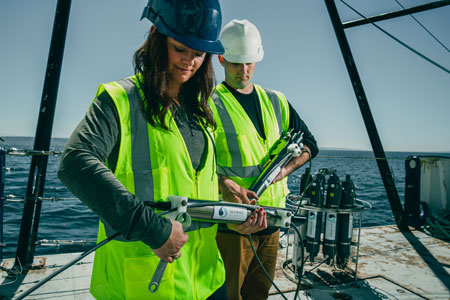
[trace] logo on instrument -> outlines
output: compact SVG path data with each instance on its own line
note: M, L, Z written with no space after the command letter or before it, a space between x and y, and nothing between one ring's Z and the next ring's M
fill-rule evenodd
M223 218L227 217L228 215L228 211L225 207L221 207L219 210L219 216Z
M336 216L337 215L332 214L328 214L327 219L329 220L327 221L333 222L333 223L337 221Z

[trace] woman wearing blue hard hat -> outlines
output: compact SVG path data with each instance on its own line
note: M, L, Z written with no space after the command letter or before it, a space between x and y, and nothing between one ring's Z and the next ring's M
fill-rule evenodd
M64 150L58 174L61 180L71 191L100 217L98 242L117 232L122 233L119 237L98 249L95 255L90 292L97 299L227 299L223 263L215 241L217 225L210 223L192 222L189 228L184 229L180 222L159 216L148 204L166 201L169 194L198 199L219 200L214 148L211 131L216 125L206 103L214 87L214 74L211 62L211 54L224 52L218 37L221 28L221 12L218 0L150 0L142 15L153 23L147 40L135 53L135 75L125 79L100 85L91 107L70 138ZM169 262L157 290L153 293L149 291L149 284L160 259ZM266 226L262 213L258 212L240 227L245 233L256 231Z

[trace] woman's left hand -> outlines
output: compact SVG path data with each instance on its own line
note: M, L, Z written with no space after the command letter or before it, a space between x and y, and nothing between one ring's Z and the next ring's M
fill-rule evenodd
M226 226L231 230L233 230L245 235L252 234L267 228L267 224L266 213L262 207L258 208L260 209L255 210L251 216L246 220L248 221L238 224L234 224L230 223Z

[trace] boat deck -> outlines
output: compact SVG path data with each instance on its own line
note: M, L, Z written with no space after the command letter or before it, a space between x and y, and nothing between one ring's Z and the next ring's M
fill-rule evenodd
M357 270L357 279L354 275L357 247L352 247L355 251L354 262L350 262L346 271L336 269L325 264L318 265L322 257L317 257L315 263L305 263L305 273L302 280L299 295L299 299L362 299L366 300L377 299L450 299L450 244L417 231L409 233L400 233L395 226L361 228L360 243ZM64 271L32 293L25 299L41 299L84 300L93 299L88 292L93 255L92 253L76 265ZM44 278L79 255L79 253L70 253L36 257L33 269L29 270L25 276L7 276L7 272L1 271L0 299L14 299ZM288 254L285 248L280 248L275 282L287 299L294 299L295 291L297 286L294 274L287 267L283 268L283 264L291 255L292 247L288 247ZM272 286L270 300L285 299ZM1 266L9 270L14 262L14 259L4 259Z
M360 243L357 270L357 277L354 276L356 264L356 253L357 247L352 247L355 255L345 271L323 264L319 265L323 258L317 257L314 263L306 262L299 299L319 299L324 300L331 299L362 299L366 300L377 299L450 299L450 244L416 230L406 233L399 232L396 226L381 226L361 229ZM287 257L292 257L291 253L286 254L286 250L280 250L275 284L279 283L279 287L288 299L294 299L295 291L297 286L294 274L282 266ZM276 289L272 286L270 299L284 299L281 295L277 295Z

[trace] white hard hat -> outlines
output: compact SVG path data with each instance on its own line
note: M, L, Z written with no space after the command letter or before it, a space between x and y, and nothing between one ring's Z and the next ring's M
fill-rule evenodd
M222 55L227 61L235 63L252 63L261 61L264 55L260 34L256 26L251 23L247 20L231 20L223 29L219 38L223 45L225 50L224 54Z

